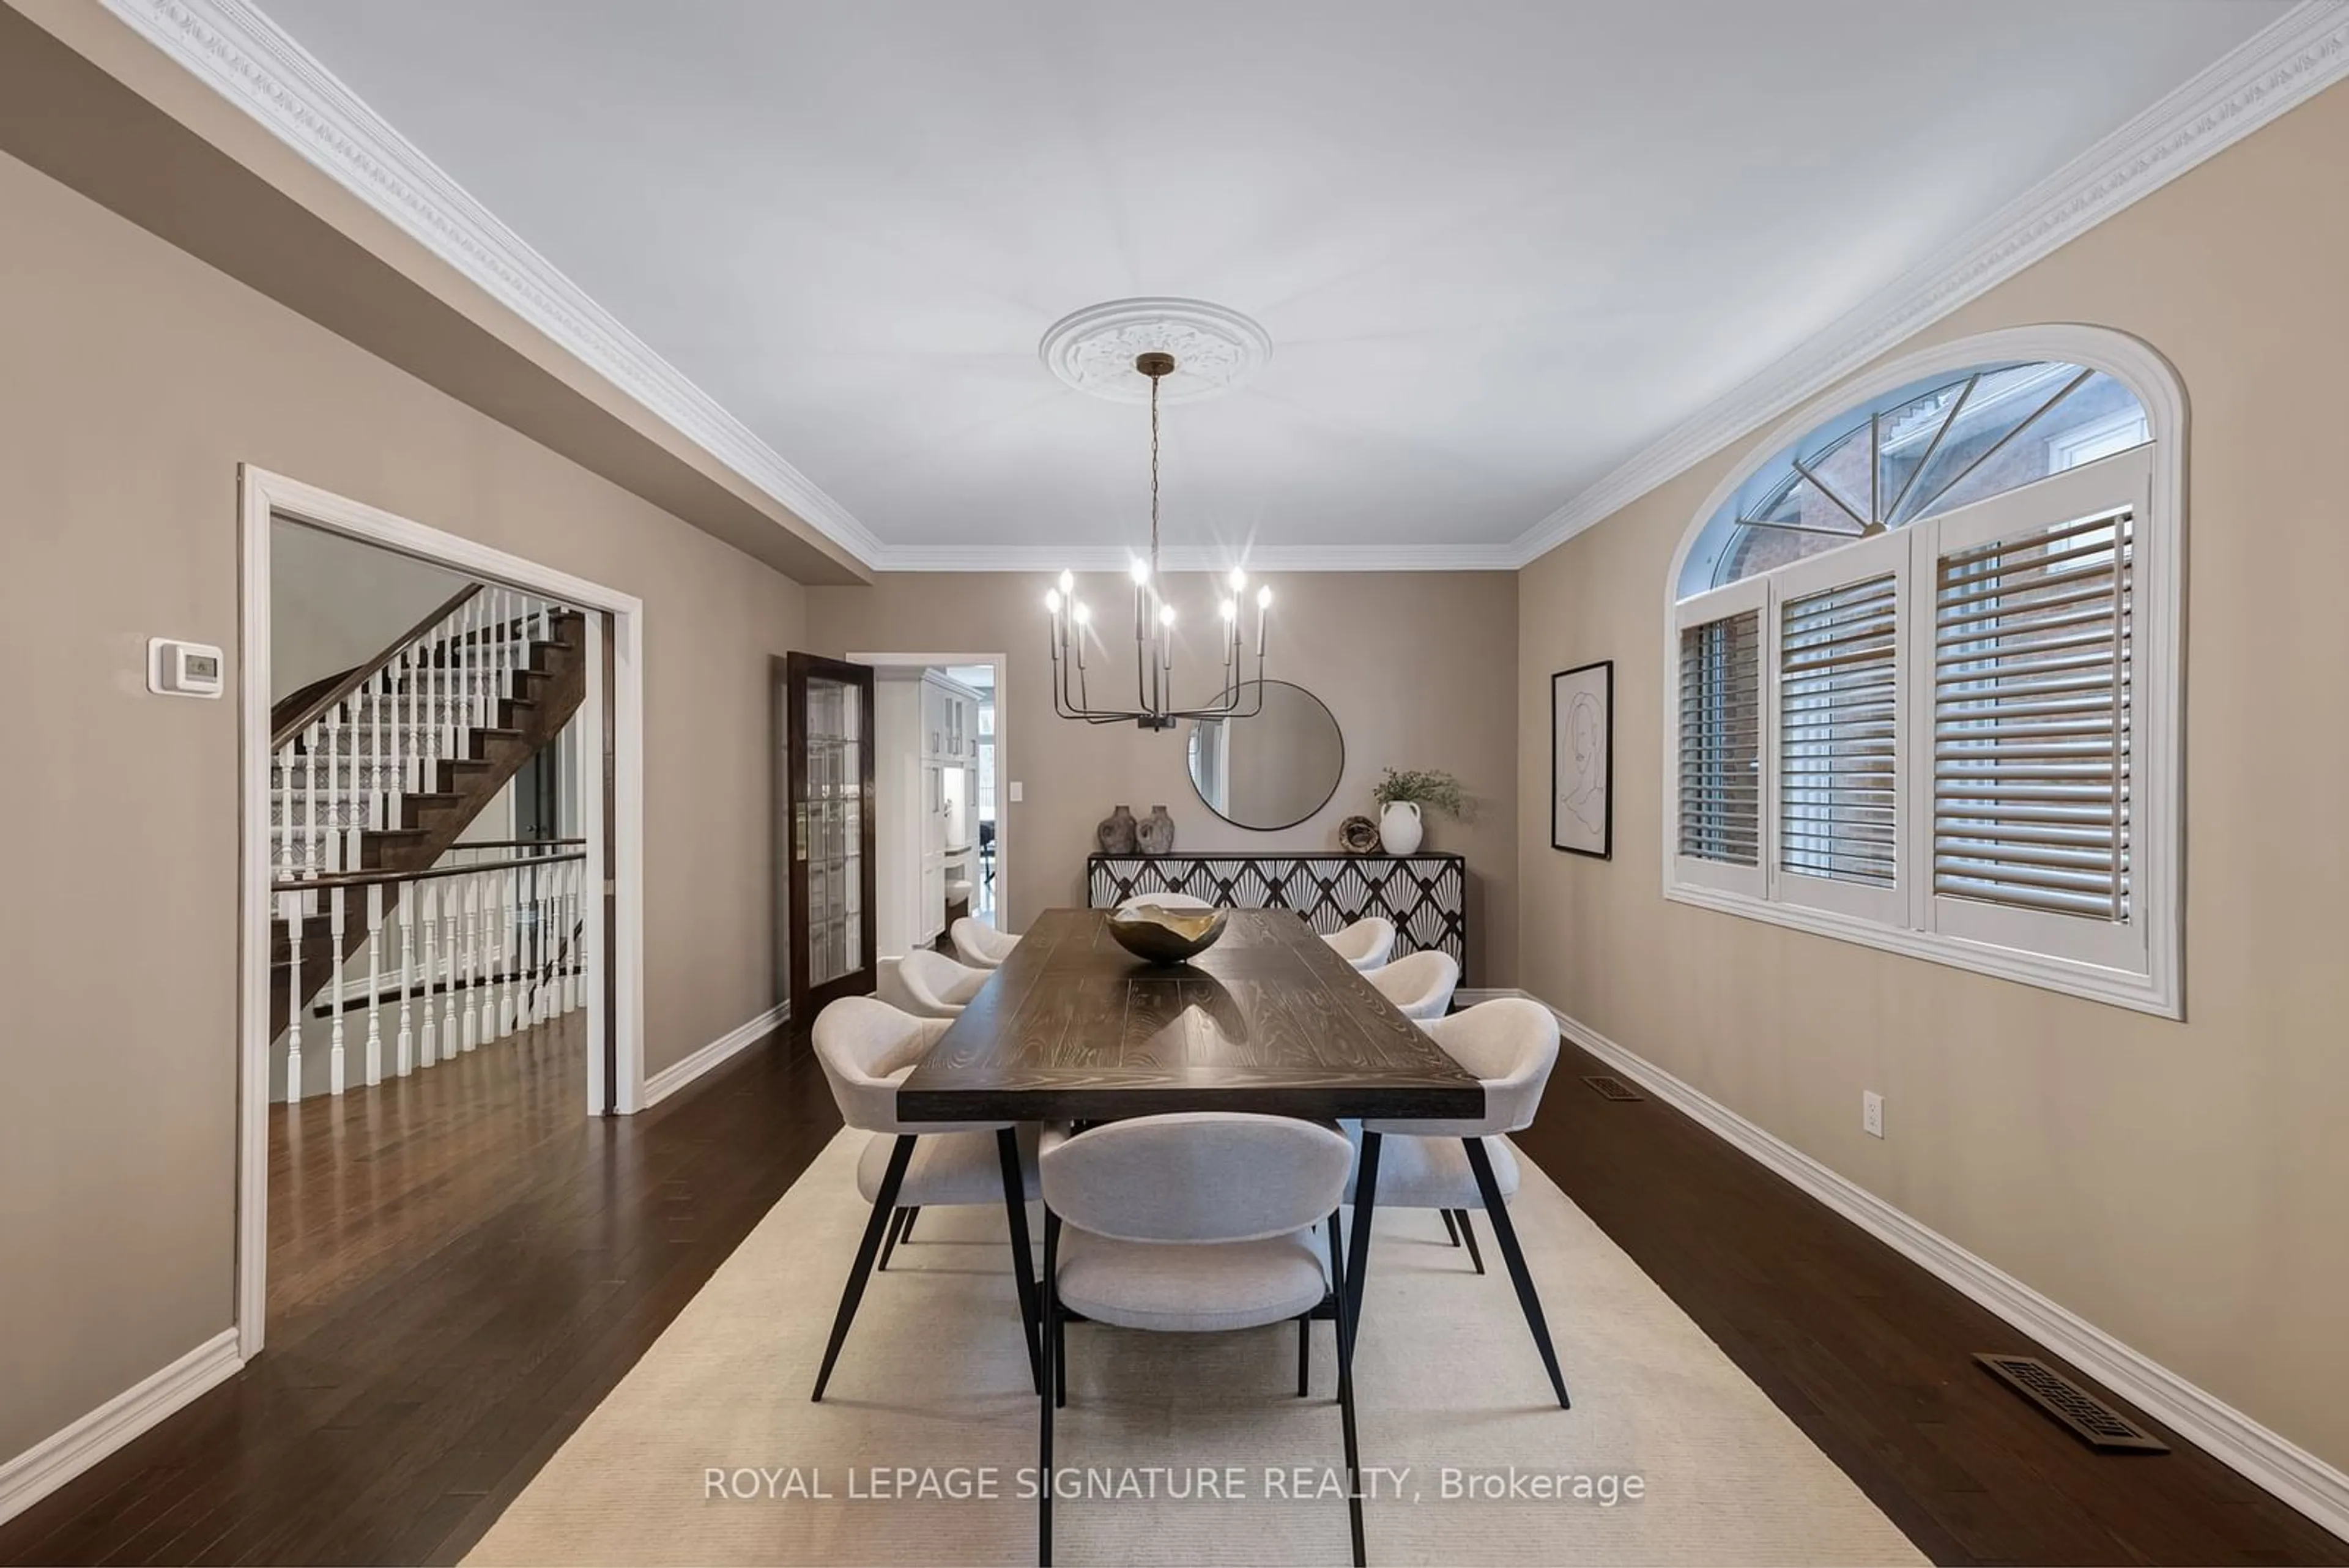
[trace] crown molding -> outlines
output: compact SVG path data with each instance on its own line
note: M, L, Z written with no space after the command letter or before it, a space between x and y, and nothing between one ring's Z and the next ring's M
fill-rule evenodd
M109 12L522 319L864 565L877 571L1122 570L1125 550L889 545L529 246L278 26L245 0L101 0ZM1471 545L1293 546L1247 555L1257 570L1507 570L1523 566L1738 437L1791 408L2349 74L2349 0L2307 0L1797 349L1689 417L1513 541ZM1168 570L1220 570L1230 559L1208 549L1167 552Z
M2048 177L1854 308L1826 330L1684 420L1515 540L1507 552L1514 566L1526 566L1720 449L1823 391L1874 358L2349 75L2349 0L2304 1Z
M268 17L243 0L102 0L109 12L476 286L690 441L868 566L883 545L868 528L533 249Z
M1160 570L1165 573L1222 573L1237 565L1253 574L1292 572L1509 571L1520 565L1511 545L1505 544L1249 547L1179 546L1161 549ZM1124 574L1137 552L1124 545L885 546L870 565L878 572L990 572L1054 574L1061 572Z

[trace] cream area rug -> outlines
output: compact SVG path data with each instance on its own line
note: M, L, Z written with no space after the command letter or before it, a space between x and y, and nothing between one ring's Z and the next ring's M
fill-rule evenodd
M493 1526L468 1563L1019 1563L1035 1562L1037 1419L1000 1210L927 1209L886 1272L874 1274L823 1405L807 1397L866 1214L854 1180L864 1134L842 1133ZM1378 1214L1356 1378L1369 1556L1373 1563L1911 1563L1924 1561L1902 1534L1551 1181L1528 1164L1513 1212L1549 1317L1574 1406L1557 1407L1485 1221L1477 1220L1490 1273L1478 1277L1431 1211ZM1056 1422L1055 1561L1067 1564L1344 1563L1350 1554L1331 1324L1314 1325L1311 1397L1296 1397L1296 1325L1216 1335L1163 1336L1081 1323L1069 1327L1070 1402Z

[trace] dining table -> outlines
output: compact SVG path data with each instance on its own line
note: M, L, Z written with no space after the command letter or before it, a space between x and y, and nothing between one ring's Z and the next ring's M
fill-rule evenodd
M1220 940L1185 964L1153 964L1127 951L1110 931L1111 910L1056 908L1041 914L897 1090L896 1115L905 1124L1068 1121L1081 1124L1175 1112L1243 1112L1313 1119L1475 1119L1485 1112L1482 1085L1289 909L1231 909ZM1375 1200L1381 1138L1365 1128L1361 1137L1355 1199L1343 1277L1349 1320L1359 1320Z

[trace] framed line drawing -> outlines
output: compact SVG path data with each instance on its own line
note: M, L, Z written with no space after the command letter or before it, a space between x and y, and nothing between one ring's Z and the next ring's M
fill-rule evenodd
M1552 676L1551 844L1554 849L1605 859L1611 858L1612 818L1612 660L1608 659L1558 672Z

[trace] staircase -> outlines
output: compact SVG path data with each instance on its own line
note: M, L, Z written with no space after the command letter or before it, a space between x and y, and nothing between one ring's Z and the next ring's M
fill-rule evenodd
M368 662L288 696L274 713L270 825L274 907L270 989L272 1037L283 1035L287 1099L302 1096L304 1034L330 1052L329 1093L346 1088L346 1013L364 1013L364 1083L403 1075L577 1003L585 853L577 840L457 846L458 837L531 757L554 742L585 699L587 652L583 615L502 587L471 585ZM386 1039L385 1012L398 1008L397 1033ZM421 1032L411 1015L422 1000Z

